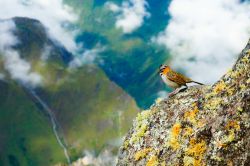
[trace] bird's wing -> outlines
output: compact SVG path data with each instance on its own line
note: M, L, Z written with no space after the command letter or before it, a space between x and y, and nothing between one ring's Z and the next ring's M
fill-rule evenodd
M193 82L193 80L181 74L178 75L181 75L182 79L185 79L183 80L187 83Z
M169 71L166 75L168 79L180 85L185 85L186 83L186 77L178 73L173 71Z

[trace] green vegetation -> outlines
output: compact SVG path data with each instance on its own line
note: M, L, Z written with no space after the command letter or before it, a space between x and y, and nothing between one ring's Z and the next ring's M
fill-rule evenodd
M0 96L0 129L1 133L0 140L0 165L6 165L4 166L13 165L51 165L60 162L66 162L63 152L56 141L56 139L52 131L50 122L39 109L24 91L24 90L17 85L18 84L12 82L7 84L7 83L0 82L0 87L1 91Z
M131 123L137 112L137 108L135 103L132 98L131 98L118 87L107 79L104 74L100 69L93 66L85 66L75 71L64 71L62 79L55 82L44 89L40 89L38 93L45 102L54 110L59 123L60 123L67 141L69 145L70 153L75 160L81 153L83 149L95 149L97 153L102 150L107 143L113 139L118 138L124 135L130 126L127 124ZM54 71L48 67L45 68Z
M84 150L94 150L97 155L112 142L116 139L120 139L127 131L130 126L132 119L136 116L138 109L134 100L115 84L109 80L103 71L95 65L88 65L72 70L68 69L66 60L71 56L64 48L57 45L50 40L48 36L39 35L43 30L43 26L37 23L33 26L34 20L19 18L17 24L18 29L15 33L22 44L15 48L20 54L20 56L31 64L33 72L37 72L42 76L44 81L42 86L35 89L40 98L50 107L57 120L66 143L71 160L73 161L81 157ZM3 59L0 59L0 72L6 74L5 81L0 81L0 128L1 132L0 139L0 165L53 165L59 163L66 163L66 159L64 155L63 150L59 145L53 132L50 120L45 110L30 94L28 90L24 90L22 87L9 77L3 66ZM41 56L44 46L50 46L52 49L48 61L42 61ZM30 38L25 37L28 30ZM118 149L114 149L115 154Z

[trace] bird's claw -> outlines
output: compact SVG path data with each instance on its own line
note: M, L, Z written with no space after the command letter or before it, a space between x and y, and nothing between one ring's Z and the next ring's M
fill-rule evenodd
M187 88L187 87L183 88L178 88L173 91L174 92L169 93L169 97L171 97L177 94L177 93L185 91Z
M169 97L171 97L175 95L179 92L179 89L174 90L173 92L169 93Z

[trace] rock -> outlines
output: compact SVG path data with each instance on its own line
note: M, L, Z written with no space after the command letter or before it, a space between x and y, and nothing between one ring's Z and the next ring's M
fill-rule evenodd
M119 151L118 166L133 165L144 165L148 166L167 165L182 165L186 166L211 165L243 165L250 166L250 40L246 47L242 52L233 68L229 71L217 82L211 86L194 86L168 99L164 99L155 103L149 110L143 111L138 115L125 139L123 144Z

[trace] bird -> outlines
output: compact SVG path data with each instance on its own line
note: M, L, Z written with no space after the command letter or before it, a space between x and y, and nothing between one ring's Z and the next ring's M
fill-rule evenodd
M176 90L174 90L174 91L169 94L169 96L172 96L176 94L182 89L179 89L183 86L185 86L185 88L188 88L187 83L195 83L201 85L205 85L201 83L193 80L185 76L184 75L177 72L176 72L169 67L171 66L165 65L160 65L159 70L158 72L165 84L166 84L170 87Z

